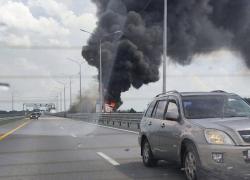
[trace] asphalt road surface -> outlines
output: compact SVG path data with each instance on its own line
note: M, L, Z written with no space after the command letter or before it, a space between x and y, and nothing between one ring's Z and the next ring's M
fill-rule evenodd
M111 127L105 127L88 123L81 122L74 120L47 116L43 116L36 120L32 120L26 119L7 124L0 126L0 180L73 180L128 179L153 179L183 180L184 177L179 166L161 160L156 168L148 168L143 165L137 138L139 133L133 130L129 131L122 129L114 129Z

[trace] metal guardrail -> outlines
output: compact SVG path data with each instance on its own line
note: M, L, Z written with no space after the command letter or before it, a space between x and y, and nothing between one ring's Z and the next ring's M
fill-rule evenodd
M141 120L143 116L143 114L141 113L117 113L107 114L89 113L78 113L74 114L66 113L55 113L53 114L48 114L50 115L74 119L87 122L98 123L100 122L110 124L108 123L112 123L113 126L115 123L119 123L120 127L122 123L125 124L126 122L128 129L130 126L130 124L137 124L138 129L139 129Z
M0 122L10 120L18 119L26 117L27 116L14 116L16 117L12 117L0 118Z

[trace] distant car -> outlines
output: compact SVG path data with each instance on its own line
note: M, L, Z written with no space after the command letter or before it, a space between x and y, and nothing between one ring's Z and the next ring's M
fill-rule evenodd
M30 118L31 119L37 119L38 120L39 115L36 113L31 113Z
M148 167L156 166L159 160L164 160L182 165L187 180L202 180L207 178L206 175L213 176L214 174L221 175L227 175L236 179L249 176L250 172L250 106L244 99L237 95L232 93L228 93L221 91L216 91L204 93L180 93L176 91L172 91L156 96L151 102L141 121L139 136L138 138L144 165Z

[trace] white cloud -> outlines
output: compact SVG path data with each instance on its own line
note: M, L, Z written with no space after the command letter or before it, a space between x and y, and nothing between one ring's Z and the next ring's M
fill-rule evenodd
M64 40L53 39L49 39L49 41L51 45L60 46L70 46L70 43L68 41Z
M191 76L194 83L195 83L196 89L201 89L205 91L209 91L210 90L206 85L203 80L202 80L196 75L192 73L189 75Z
M34 18L29 9L29 8L22 3L18 2L14 2L8 1L8 3L1 5L0 6L0 21L3 23L7 24L7 26L17 28L22 30L35 32L44 35L52 35L56 34L65 35L71 34L69 30L63 27L61 27L57 21L51 17L47 18L43 17L39 17L39 19Z
M89 30L93 30L96 26L96 21L97 21L94 15L90 13L85 13L78 16L72 11L68 9L67 5L57 2L54 0L29 0L28 3L29 7L43 7L48 15L52 16L56 16L60 18L63 25L73 27L79 27L84 25Z
M49 42L53 45L59 45L60 43L58 39L49 39Z
M224 75L228 74L226 70L223 68L219 68L219 71L224 74L226 74Z
M23 58L19 58L14 61L16 62L14 62L17 67L19 66L21 68L27 69L34 70L38 69L38 66L34 64L29 62L27 59Z
M61 13L67 11L68 11L68 7L64 4L63 3L59 3L53 0L29 0L27 3L29 7L43 7L46 11L48 15L53 16L60 16Z
M24 35L23 37L17 37L16 35L12 34L11 35L3 37L0 37L0 42L4 42L8 44L9 45L17 45L26 46L30 46L31 44L30 40L28 35Z

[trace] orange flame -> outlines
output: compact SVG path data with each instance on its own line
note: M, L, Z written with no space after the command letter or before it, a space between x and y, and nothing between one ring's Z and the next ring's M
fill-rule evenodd
M116 104L114 103L109 104L114 107L115 107Z
M104 89L105 93L107 90L108 89Z

